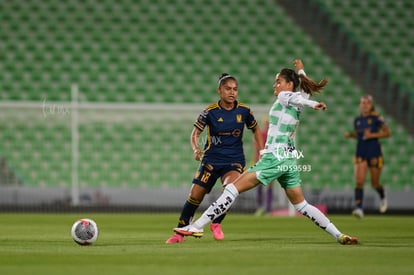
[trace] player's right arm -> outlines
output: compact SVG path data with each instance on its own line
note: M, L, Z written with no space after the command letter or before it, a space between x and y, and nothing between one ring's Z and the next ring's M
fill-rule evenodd
M350 132L345 132L344 135L346 138L357 138L357 133L354 131L348 131Z
M199 138L201 134L202 131L196 127L194 127L190 138L191 146L193 150L193 156L195 160L200 161L202 157L203 153L201 149L199 147Z
M357 119L359 118L355 118L354 121L354 130L350 131L344 133L344 136L347 138L358 138L357 129L356 131Z

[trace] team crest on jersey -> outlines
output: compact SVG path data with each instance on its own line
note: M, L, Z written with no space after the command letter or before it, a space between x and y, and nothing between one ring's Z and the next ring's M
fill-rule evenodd
M237 114L236 117L237 124L238 123L242 123L242 115L241 114Z
M368 124L372 124L372 119L370 117L367 121Z
M221 122L223 122L224 121L222 117L221 117L216 121Z

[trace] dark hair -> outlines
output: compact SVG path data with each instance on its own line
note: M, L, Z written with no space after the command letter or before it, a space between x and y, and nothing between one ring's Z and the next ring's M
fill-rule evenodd
M280 71L279 75L283 77L287 82L293 82L294 85L293 90L294 91L296 91L298 86L299 86L300 82L299 75L293 70L288 68L284 68Z
M231 74L226 73L222 73L220 77L219 78L218 83L218 87L219 87L230 79L234 80L237 84L238 83L237 79L233 76L229 75Z
M321 80L320 82L316 82L309 78L303 74L297 74L294 70L287 68L285 68L280 71L279 75L283 77L287 82L293 82L294 86L292 91L296 91L299 86L305 93L306 93L311 95L315 93L320 93L323 88L327 85L328 81L325 79Z

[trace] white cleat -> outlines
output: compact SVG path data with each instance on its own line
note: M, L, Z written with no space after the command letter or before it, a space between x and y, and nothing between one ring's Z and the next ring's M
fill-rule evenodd
M175 232L184 236L192 236L197 238L201 238L203 235L203 229L198 229L194 227L191 225L187 225L187 226L179 228L174 228L174 232Z
M358 208L357 208L353 210L352 215L358 218L358 219L362 219L364 217L364 213L362 209Z
M380 213L384 213L386 212L388 207L388 203L386 198L383 198L382 200L381 198L379 210Z

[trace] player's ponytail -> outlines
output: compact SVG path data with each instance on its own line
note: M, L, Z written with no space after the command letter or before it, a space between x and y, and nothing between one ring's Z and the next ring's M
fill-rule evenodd
M328 81L325 79L321 80L320 82L316 82L306 76L307 75L301 74L297 74L294 70L287 68L285 68L280 71L279 75L283 77L287 82L293 82L293 91L295 91L299 88L303 90L306 93L312 95L315 93L320 93L323 88L327 85Z
M306 93L312 95L315 93L321 93L322 89L327 85L328 81L327 79L324 79L318 82L316 82L306 76L302 74L300 74L299 77L301 81L300 82L300 88Z

